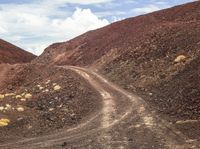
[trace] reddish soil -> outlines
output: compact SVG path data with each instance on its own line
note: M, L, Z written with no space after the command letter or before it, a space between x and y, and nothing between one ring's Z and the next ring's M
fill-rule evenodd
M199 148L196 145L200 139L200 129L199 125L200 113L200 102L199 98L200 92L200 68L200 21L200 1L192 3L121 21L97 30L89 32L67 42L59 43L54 44L47 48L43 54L28 64L18 65L15 67L8 65L1 65L2 69L0 73L0 81L5 79L9 75L9 79L0 84L1 94L10 93L15 93L15 96L7 96L0 100L0 106L7 107L7 109L0 113L0 118L6 118L10 120L9 126L4 127L0 127L1 138L0 147L17 148L52 148L65 148L69 147L84 148L156 148ZM21 97L16 99L16 95L24 96L24 93L31 93L32 97L25 100ZM124 90L108 81L104 77L124 88ZM182 55L183 60L177 61L177 56ZM66 65L74 65L80 67L66 67ZM133 95L133 92L144 99ZM59 90L53 90L56 85ZM58 65L65 65L65 67L58 67ZM16 110L19 107L23 107L23 109ZM8 63L16 63L17 61L11 62Z
M36 58L36 56L21 49L22 48L16 47L16 46L1 39L0 40L0 90L2 90L5 88L10 88L11 90L11 86L10 85L9 87L7 83L13 79L17 73L21 71L25 65L24 63L28 63L29 62L35 58Z
M35 58L36 56L23 50L22 49L11 44L1 39L0 40L0 63L7 63L11 64L20 63L25 63L29 62Z
M195 2L180 6L137 17L124 20L94 31L91 31L67 42L54 44L47 48L43 54L34 61L37 63L45 63L50 62L51 64L87 66L96 69L112 80L126 89L142 96L148 102L159 111L169 116L181 119L199 119L200 112L199 87L198 83L199 79L199 70L197 69L200 65L198 61L200 54L200 17L199 13L200 5L200 1ZM174 61L178 55L182 55L186 56L186 60L184 62L176 63Z
M49 67L28 64L24 69L19 72L8 84L11 87L1 90L1 94L11 93L15 93L15 95L6 97L0 101L0 106L6 107L7 103L12 107L0 113L0 118L6 118L10 120L10 124L6 127L0 127L1 136L0 137L0 143L11 142L15 140L19 140L23 138L30 137L36 137L47 134L52 134L61 130L70 128L75 126L86 120L90 115L95 113L101 106L99 95L85 80L75 73L71 71L60 68L54 67L53 66ZM17 95L24 96L23 93L29 93L33 96L31 98L24 101L22 101L23 97L16 98ZM59 90L54 90L54 82L62 88ZM25 111L18 111L17 108L19 107L23 107Z
M0 145L10 142L15 142L27 138L36 137L58 133L78 125L88 120L91 115L95 115L102 105L100 101L100 96L96 90L90 86L88 82L71 70L68 70L54 66L35 64L30 63L35 57L35 56L5 41L0 40L0 135ZM7 126L5 126L1 119L6 119L10 121ZM31 97L26 97L27 94Z

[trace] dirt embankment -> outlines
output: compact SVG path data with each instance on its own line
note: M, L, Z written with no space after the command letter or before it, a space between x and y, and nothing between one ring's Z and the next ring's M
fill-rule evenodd
M28 137L39 136L56 132L63 128L69 128L78 124L79 124L101 107L100 100L100 96L85 80L75 73L69 70L65 70L54 66L49 67L38 65L34 65L28 64L25 68L16 75L9 84L11 88L6 88L3 90L1 90L0 97L0 111L1 109L0 117L9 120L6 124L3 120L0 124L8 126L6 127L0 127L1 136L0 139L2 143L14 140L17 140L21 138Z

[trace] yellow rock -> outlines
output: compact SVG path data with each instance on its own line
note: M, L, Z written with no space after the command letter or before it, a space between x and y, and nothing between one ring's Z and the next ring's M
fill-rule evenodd
M46 89L41 92L45 93L43 92L49 92L49 89Z
M14 96L17 98L15 99L23 98L21 97L23 96L19 95Z
M26 101L26 99L24 98L19 99L22 101Z
M46 80L48 81L44 84L48 84L52 81L50 80Z
M23 96L27 93L22 93L21 96Z
M179 55L179 57L178 55L174 61L175 62L177 63L185 61L187 57L183 55Z
M5 110L6 109L7 110L11 109L11 105L10 104L6 104Z
M55 108L50 108L49 111L53 111L54 109Z
M2 127L7 126L10 122L10 120L8 119L0 119L0 127Z
M22 107L18 107L17 110L19 112L23 112L24 110L24 108Z
M4 99L5 95L1 94L0 95L0 99Z
M39 89L42 90L45 88L41 86L40 85Z
M4 107L2 105L0 108L0 111L3 111L4 109Z
M58 84L54 83L53 82L53 86L56 86Z
M56 85L55 87L54 85L54 90L57 91L61 89L62 88L58 85Z
M44 89L45 88L40 85L37 85L37 87L41 90L42 90Z
M6 92L5 97L11 96L15 96L15 93L7 93Z
M28 99L32 98L32 94L28 93L25 95L26 100L27 99Z

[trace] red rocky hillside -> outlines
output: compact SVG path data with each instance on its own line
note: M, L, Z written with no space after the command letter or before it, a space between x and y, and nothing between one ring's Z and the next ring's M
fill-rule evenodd
M127 19L110 25L100 29L88 32L76 38L66 42L54 44L47 48L43 54L34 62L39 63L47 63L59 65L68 65L89 66L97 70L114 82L122 86L126 89L136 93L143 97L146 101L155 106L157 110L173 117L197 119L200 114L199 86L200 50L200 2L196 1L191 3L156 12L149 14Z
M0 40L0 63L8 63L12 64L17 63L24 63L29 62L35 58L35 56L34 55L23 50L18 47L15 46L1 39Z

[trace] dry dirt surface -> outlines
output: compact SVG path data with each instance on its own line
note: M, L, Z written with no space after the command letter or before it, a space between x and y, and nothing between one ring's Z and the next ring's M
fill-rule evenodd
M76 38L66 42L54 44L47 48L43 54L34 61L36 63L47 63L61 65L73 65L90 68L102 74L112 82L116 83L124 89L136 94L144 99L152 109L168 121L175 124L178 129L193 138L200 139L200 74L200 17L199 13L200 5L200 0L194 2L149 14L127 19L112 24L103 28L86 33Z
M101 99L101 106L96 112L88 116L88 118L76 125L68 128L62 128L56 132L55 129L49 131L54 132L51 134L42 135L35 137L27 137L13 142L8 140L0 145L1 148L17 148L24 149L28 148L32 149L45 148L54 148L58 149L67 148L114 148L133 148L137 149L143 148L147 149L156 148L163 149L167 148L172 149L176 148L181 149L198 148L198 142L189 138L181 132L174 128L173 124L171 124L161 119L153 112L149 110L147 104L140 98L124 90L110 82L100 75L93 71L84 68L68 66L58 67L60 69L73 71L90 84L92 88L96 90L99 94ZM13 125L5 129L13 128Z
M48 134L48 135L60 132L63 130L67 130L72 127L74 127L83 121L87 120L90 116L95 114L101 106L100 96L85 80L75 73L73 71L55 67L50 67L46 68L43 66L28 66L32 64L30 64L18 73L17 77L13 79L9 86L12 86L12 89L5 89L1 91L0 96L0 145L9 142L13 142L27 138L32 137L36 137ZM43 69L43 71L39 70Z
M24 66L25 65L19 64L6 64L2 63L1 65L0 63L0 90L4 90L6 88L10 88L11 90L11 86L8 86L8 82L9 82L15 77L15 73L16 74L22 70Z

